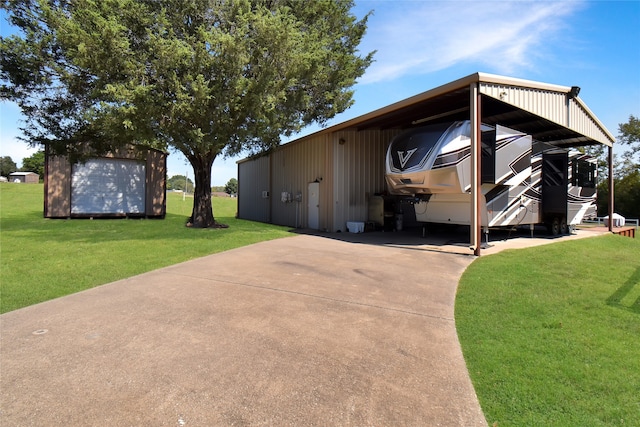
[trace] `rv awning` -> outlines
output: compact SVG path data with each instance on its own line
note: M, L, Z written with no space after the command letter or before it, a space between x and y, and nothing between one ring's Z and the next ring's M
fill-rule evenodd
M405 129L425 123L436 123L440 121L468 120L470 116L469 106L470 88L473 83L477 83L481 99L481 109L482 121L487 124L500 124L530 134L536 140L548 142L560 147L566 147L601 144L611 147L615 139L598 119L578 97L579 88L555 85L482 73L476 73L471 75L337 125L325 130L355 129L359 130L378 129Z

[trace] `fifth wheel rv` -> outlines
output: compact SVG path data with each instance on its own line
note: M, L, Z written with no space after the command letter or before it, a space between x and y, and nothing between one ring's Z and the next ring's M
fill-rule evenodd
M576 150L563 149L541 142L532 140L531 136L499 125L495 126L481 125L482 156L481 161L481 223L486 233L490 227L505 227L544 224L552 235L566 234L569 228L596 214L596 161ZM470 161L470 137L471 125L468 120L427 126L410 130L393 139L388 149L386 160L386 180L390 194L413 199L417 221L424 222L469 225L470 221L471 198Z

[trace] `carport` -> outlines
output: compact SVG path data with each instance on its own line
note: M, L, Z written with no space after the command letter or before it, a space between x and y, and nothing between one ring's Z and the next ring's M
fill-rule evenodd
M471 120L473 131L471 137L471 209L470 246L476 255L480 255L481 243L480 211L481 159L480 124L502 125L531 135L533 139L563 148L602 144L608 147L610 177L612 173L612 150L614 138L579 97L580 87L569 87L483 73L476 73L281 146L265 155L239 161L239 217L292 226L334 231L346 221L367 215L367 195L381 191L384 173L383 158L390 139L401 131L420 125L459 120ZM613 214L613 187L610 179L609 214Z

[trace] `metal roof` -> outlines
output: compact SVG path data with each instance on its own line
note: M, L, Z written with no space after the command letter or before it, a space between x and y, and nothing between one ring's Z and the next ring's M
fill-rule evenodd
M9 176L22 176L33 175L37 175L36 173L32 172L27 172L17 171L19 172L14 172L9 174Z
M615 139L578 96L580 88L555 85L483 73L475 73L361 116L322 130L320 133L351 129L361 130L376 129L404 129L425 123L435 123L444 121L465 120L470 119L470 99L471 85L477 84L481 95L481 110L482 122L492 125L499 124L530 134L534 139L563 147L602 144L611 147Z

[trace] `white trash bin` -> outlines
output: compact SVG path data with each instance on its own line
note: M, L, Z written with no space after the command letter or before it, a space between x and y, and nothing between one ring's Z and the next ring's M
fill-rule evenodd
M615 227L621 227L625 225L625 217L622 216L614 212L613 217L612 226ZM604 223L607 228L609 225L609 216L605 216L604 219Z
M347 223L347 228L350 233L362 233L364 232L364 228L365 222L360 222L350 221L348 222Z

